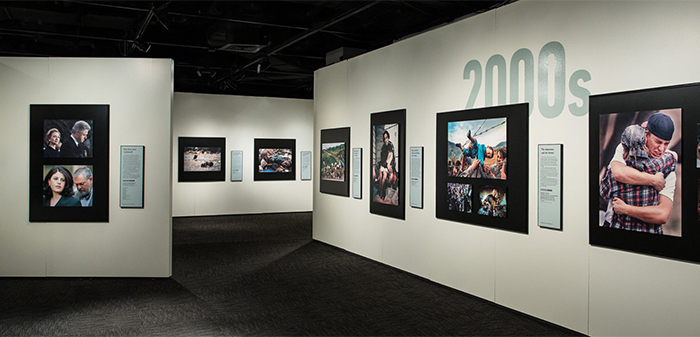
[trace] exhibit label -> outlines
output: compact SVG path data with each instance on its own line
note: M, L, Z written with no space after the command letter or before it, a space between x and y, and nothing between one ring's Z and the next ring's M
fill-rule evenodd
M301 180L310 180L311 178L311 160L312 156L311 151L301 151Z
M562 201L561 197L562 193L562 144L538 144L538 226L555 229L562 229Z
M232 150L231 153L231 181L242 181L243 179L242 173L243 159L243 150Z
M357 199L361 199L361 181L362 175L361 177L362 159L362 148L352 148L352 189L353 197Z
M423 147L411 147L410 150L410 206L416 208L423 208Z
M144 191L143 187L144 173L144 146L121 146L120 161L120 207L125 208L143 208L143 197Z

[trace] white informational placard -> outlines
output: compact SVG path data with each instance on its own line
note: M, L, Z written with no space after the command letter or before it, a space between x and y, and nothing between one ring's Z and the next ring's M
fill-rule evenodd
M311 151L301 151L301 180L311 180L311 167L312 155Z
M538 144L538 226L548 228L562 230L562 166L563 144Z
M410 147L410 206L416 208L423 208L423 147Z
M362 171L362 148L353 148L352 151L352 194L355 199L361 199L362 197L361 181L362 177L361 173Z
M120 207L125 208L143 208L144 190L144 146L128 146L122 145L120 148Z
M231 150L231 181L243 181L243 150Z

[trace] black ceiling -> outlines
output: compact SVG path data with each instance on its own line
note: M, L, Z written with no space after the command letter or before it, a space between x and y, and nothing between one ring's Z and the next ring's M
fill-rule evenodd
M463 17L484 12L517 1L408 1L175 1L163 2L117 1L0 1L0 56L104 57L173 58L175 63L175 91L186 92L297 98L313 98L313 72L327 65L327 55L334 60L344 59L388 45L412 35Z

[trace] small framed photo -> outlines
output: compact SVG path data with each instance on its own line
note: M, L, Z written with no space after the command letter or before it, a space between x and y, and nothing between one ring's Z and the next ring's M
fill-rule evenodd
M343 127L345 128L327 129L321 130L321 142L320 189L321 193L331 194L349 197L350 178L348 174L348 161L350 145L350 127Z
M271 180L296 180L296 139L254 139L254 153L255 157L253 161L254 169L254 181Z
M225 181L225 170L226 138L188 137L178 137L178 182Z

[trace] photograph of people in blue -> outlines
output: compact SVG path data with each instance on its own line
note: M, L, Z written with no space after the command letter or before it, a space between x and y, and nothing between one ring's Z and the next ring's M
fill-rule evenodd
M487 186L479 190L480 209L476 212L481 215L496 217L507 217L507 202L506 198L507 190L504 188Z
M448 176L470 178L507 179L507 118L502 118L460 121L448 123Z
M292 167L292 149L276 148L259 148L259 173L286 173L291 171Z

